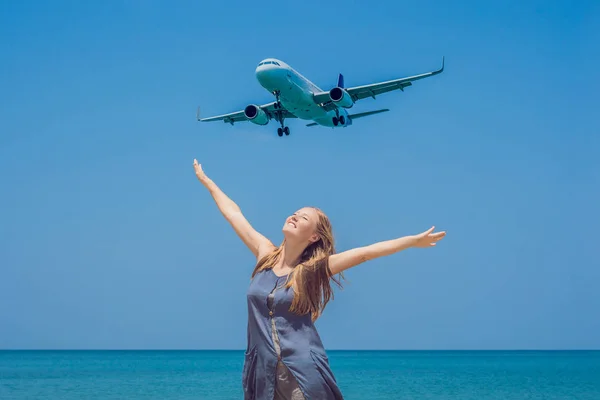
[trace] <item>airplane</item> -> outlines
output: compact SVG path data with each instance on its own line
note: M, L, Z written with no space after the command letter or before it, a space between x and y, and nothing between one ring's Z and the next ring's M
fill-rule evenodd
M260 62L256 68L255 73L257 79L261 86L275 96L275 101L262 105L250 104L242 110L226 114L205 118L200 118L200 109L197 110L197 120L202 122L221 121L232 125L237 122L249 121L258 125L267 125L270 120L275 120L281 125L277 130L278 136L290 135L289 127L285 125L285 120L295 118L313 121L305 126L344 127L352 126L353 120L371 115L389 111L389 109L382 109L352 114L347 111L359 100L370 97L374 99L378 95L398 89L402 91L414 81L439 74L444 71L444 58L443 56L441 68L434 71L408 77L354 87L346 88L344 84L344 76L340 73L338 77L337 85L328 91L324 91L283 61L273 58L267 58Z

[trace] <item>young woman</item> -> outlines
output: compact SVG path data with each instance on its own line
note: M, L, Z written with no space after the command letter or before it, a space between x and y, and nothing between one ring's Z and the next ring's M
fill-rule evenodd
M375 258L392 254L411 247L432 247L445 236L445 232L433 233L434 227L420 234L377 243L336 254L330 221L322 211L313 207L302 208L286 219L283 228L284 241L280 246L276 246L251 226L238 207L203 171L195 159L193 164L197 178L208 189L220 211L241 239L253 253L257 260L247 294L248 316L247 344L242 379L245 400L339 400L343 398L330 367L322 342L315 328L314 322L321 314L332 295L331 281L339 282L333 277L347 269Z

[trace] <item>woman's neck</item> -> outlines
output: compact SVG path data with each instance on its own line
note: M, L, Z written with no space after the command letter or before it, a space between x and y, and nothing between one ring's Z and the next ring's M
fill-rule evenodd
M283 270L292 269L299 263L301 256L305 249L305 245L298 243L291 243L286 241L283 245L281 256L277 265L278 268Z

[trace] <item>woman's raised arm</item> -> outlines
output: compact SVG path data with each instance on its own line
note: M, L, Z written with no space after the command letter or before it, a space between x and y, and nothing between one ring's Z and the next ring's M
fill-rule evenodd
M253 228L243 214L239 206L226 195L211 179L207 177L198 161L194 159L194 167L197 178L209 191L220 211L225 218L231 225L237 234L251 251L258 260L273 250L274 246L269 240Z

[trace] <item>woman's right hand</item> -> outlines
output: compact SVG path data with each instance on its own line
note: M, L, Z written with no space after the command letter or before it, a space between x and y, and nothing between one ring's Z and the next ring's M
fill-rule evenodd
M195 158L193 164L195 172L195 173L197 177L200 182L204 182L206 178L206 175L202 169L201 165L200 165L196 159Z

